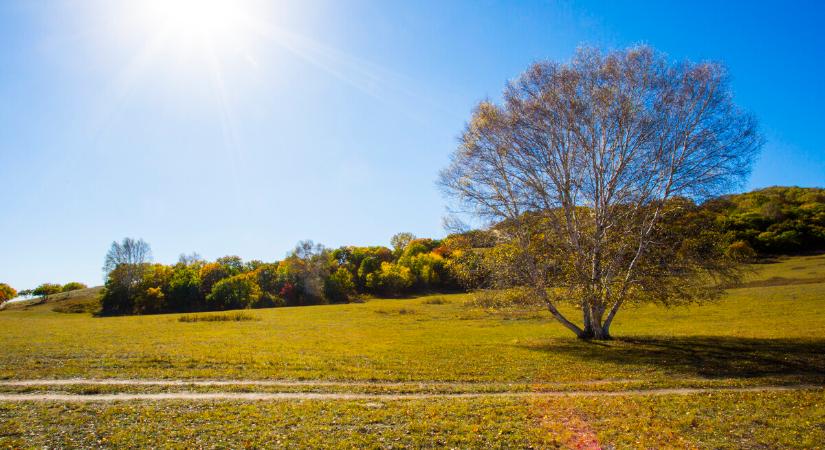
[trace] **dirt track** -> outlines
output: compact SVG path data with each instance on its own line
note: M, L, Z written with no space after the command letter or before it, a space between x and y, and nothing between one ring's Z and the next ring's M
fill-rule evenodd
M617 391L564 391L542 392L524 391L502 392L415 393L327 393L293 392L272 393L262 392L208 392L204 393L192 392L88 394L38 393L0 394L0 401L16 402L25 401L91 402L101 402L143 400L155 401L166 400L190 400L194 401L215 400L233 400L250 401L273 400L397 400L439 398L517 397L611 396L668 395L678 395L725 392L756 392L822 389L817 386L799 385L797 386L767 386L745 387L636 389ZM43 385L47 383L39 380L27 380L25 381L1 381L0 385L35 385ZM117 384L110 381L96 380L85 383L81 380L51 380L62 381L62 385L75 384ZM140 381L145 385L151 383L156 384L160 381L140 380L119 380L121 385L138 385L136 381ZM249 384L264 385L260 382L226 380L219 382L225 384ZM164 380L165 385L185 385L193 382L182 380ZM218 385L216 380L209 385ZM313 382L301 382L305 385Z
M345 381L323 380L253 380L247 379L239 380L157 379L94 379L71 378L63 379L0 380L0 386L66 386L81 385L136 386L266 386L285 387L308 386L373 387L395 387L418 386L453 387L457 388L470 387L528 385L557 386L574 385L595 386L616 383L626 383L642 381L630 379L612 379L570 382L544 382L536 383L522 382L518 383L510 382L461 382L439 381L409 381L405 382L377 381Z

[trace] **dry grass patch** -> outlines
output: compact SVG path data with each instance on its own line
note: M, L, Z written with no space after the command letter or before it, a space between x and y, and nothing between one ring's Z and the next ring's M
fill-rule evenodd
M178 322L188 323L197 322L229 322L236 321L234 322L249 321L261 321L259 317L240 311L218 314L191 314L178 317Z

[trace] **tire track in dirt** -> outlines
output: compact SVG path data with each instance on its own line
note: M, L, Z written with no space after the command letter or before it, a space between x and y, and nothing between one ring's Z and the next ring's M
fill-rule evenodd
M456 398L529 397L533 398L550 397L599 397L662 395L682 395L708 393L766 392L812 390L822 389L822 386L799 385L797 386L767 386L719 388L679 388L641 389L617 391L566 391L544 392L521 391L515 392L430 393L407 393L403 394L383 393L379 394L365 393L295 393L216 392L202 393L190 392L150 393L88 394L27 393L23 394L0 394L0 401L12 402L35 401L70 402L106 402L143 400L152 401L175 400L203 401L216 400L262 401L269 400L406 400L444 398Z
M388 381L346 381L324 380L231 380L175 379L94 379L71 378L63 379L0 380L0 386L24 387L31 386L68 386L91 385L126 386L252 386L285 387L328 386L355 387L452 387L456 388L469 387L481 388L486 387L500 387L533 385L550 387L555 386L568 386L573 385L596 386L619 383L643 382L647 380L625 379L614 379L564 382L454 382L446 381L408 381L404 382Z

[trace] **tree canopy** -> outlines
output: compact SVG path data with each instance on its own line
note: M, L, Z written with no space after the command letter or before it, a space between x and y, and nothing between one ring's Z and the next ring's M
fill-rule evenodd
M532 304L539 298L529 284L530 279L520 262L524 255L512 237L512 224L506 220L492 224L489 228L452 234L442 239L412 238L394 250L381 246L346 246L331 250L305 240L279 262L245 261L236 256L226 256L210 262L197 255L183 257L171 266L143 263L135 284L124 283L126 268L109 273L104 299L104 312L110 314L138 314L235 308L251 308L347 302L365 296L402 296L425 292L466 291L506 288L495 296L495 306ZM817 246L821 235L825 192L816 188L774 187L748 193L719 196L701 203L682 197L673 197L662 205L662 217L667 218L654 231L654 243L638 267L651 275L637 280L628 302L652 301L669 304L702 300L717 295L719 283L693 275L707 271L722 278L734 276L733 263L772 255L825 249ZM776 231L790 226L799 231L803 245L770 250L757 241L766 230ZM592 214L586 206L579 206L578 214ZM685 271L684 276L673 276L673 270ZM545 258L554 254L548 252L534 256ZM563 301L577 302L573 295ZM545 252L556 244L545 244ZM537 225L535 229L541 231L545 225ZM540 217L528 214L524 219Z

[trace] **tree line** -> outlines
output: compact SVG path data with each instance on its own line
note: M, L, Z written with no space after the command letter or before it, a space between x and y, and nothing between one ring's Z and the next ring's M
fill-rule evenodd
M140 314L306 305L349 302L356 298L368 295L394 297L429 291L457 290L463 286L453 266L462 263L464 251L470 247L459 235L440 240L416 237L409 233L400 233L392 238L393 249L383 246L327 248L311 241L301 241L282 261L266 262L257 260L243 261L239 256L226 256L208 262L196 254L182 255L177 263L170 265L151 263L151 249L145 241L128 238L113 243L105 261L106 282L101 301L103 314Z
M183 255L172 265L152 263L150 247L145 241L127 238L112 245L105 262L106 281L102 304L104 314L143 314L308 305L349 302L364 296L399 297L418 293L518 287L525 285L524 274L517 272L524 268L508 234L509 223L505 221L484 229L452 234L442 239L419 238L409 233L399 233L391 238L391 246L346 246L330 249L310 241L302 241L281 262L243 261L239 256L226 256L207 262L197 254ZM742 194L722 196L700 204L685 198L673 198L662 208L671 220L656 235L656 240L665 244L658 250L660 257L685 263L691 258L700 259L705 266L713 264L725 267L767 256L825 249L825 188L773 187ZM677 290L683 299L691 299L703 292L698 285L657 283L636 294L640 298L665 288ZM768 236L788 236L787 228L793 229L793 245L777 246L764 244ZM646 273L657 274L656 264L645 268ZM666 275L659 273L651 279L660 280Z
M175 265L152 264L149 244L130 238L114 245L107 256L104 269L107 274L106 312L112 314L131 314L255 307L290 306L351 301L360 296L404 296L427 291L468 290L517 285L518 278L511 274L497 277L510 279L496 281L494 274L507 274L501 258L506 254L503 224L486 229L453 234L443 239L420 239L409 233L400 233L391 238L391 246L348 246L332 249L306 242L301 243L282 261L266 263L259 261L244 262L237 256L227 256L208 263L197 255L182 255ZM825 188L771 187L746 193L716 197L700 205L682 199L680 206L695 228L701 224L701 232L692 234L712 243L714 248L733 261L746 262L765 257L825 250ZM82 282L44 283L34 288L17 291L6 283L0 283L0 304L16 297L41 297L87 288ZM673 221L669 228L679 230Z

